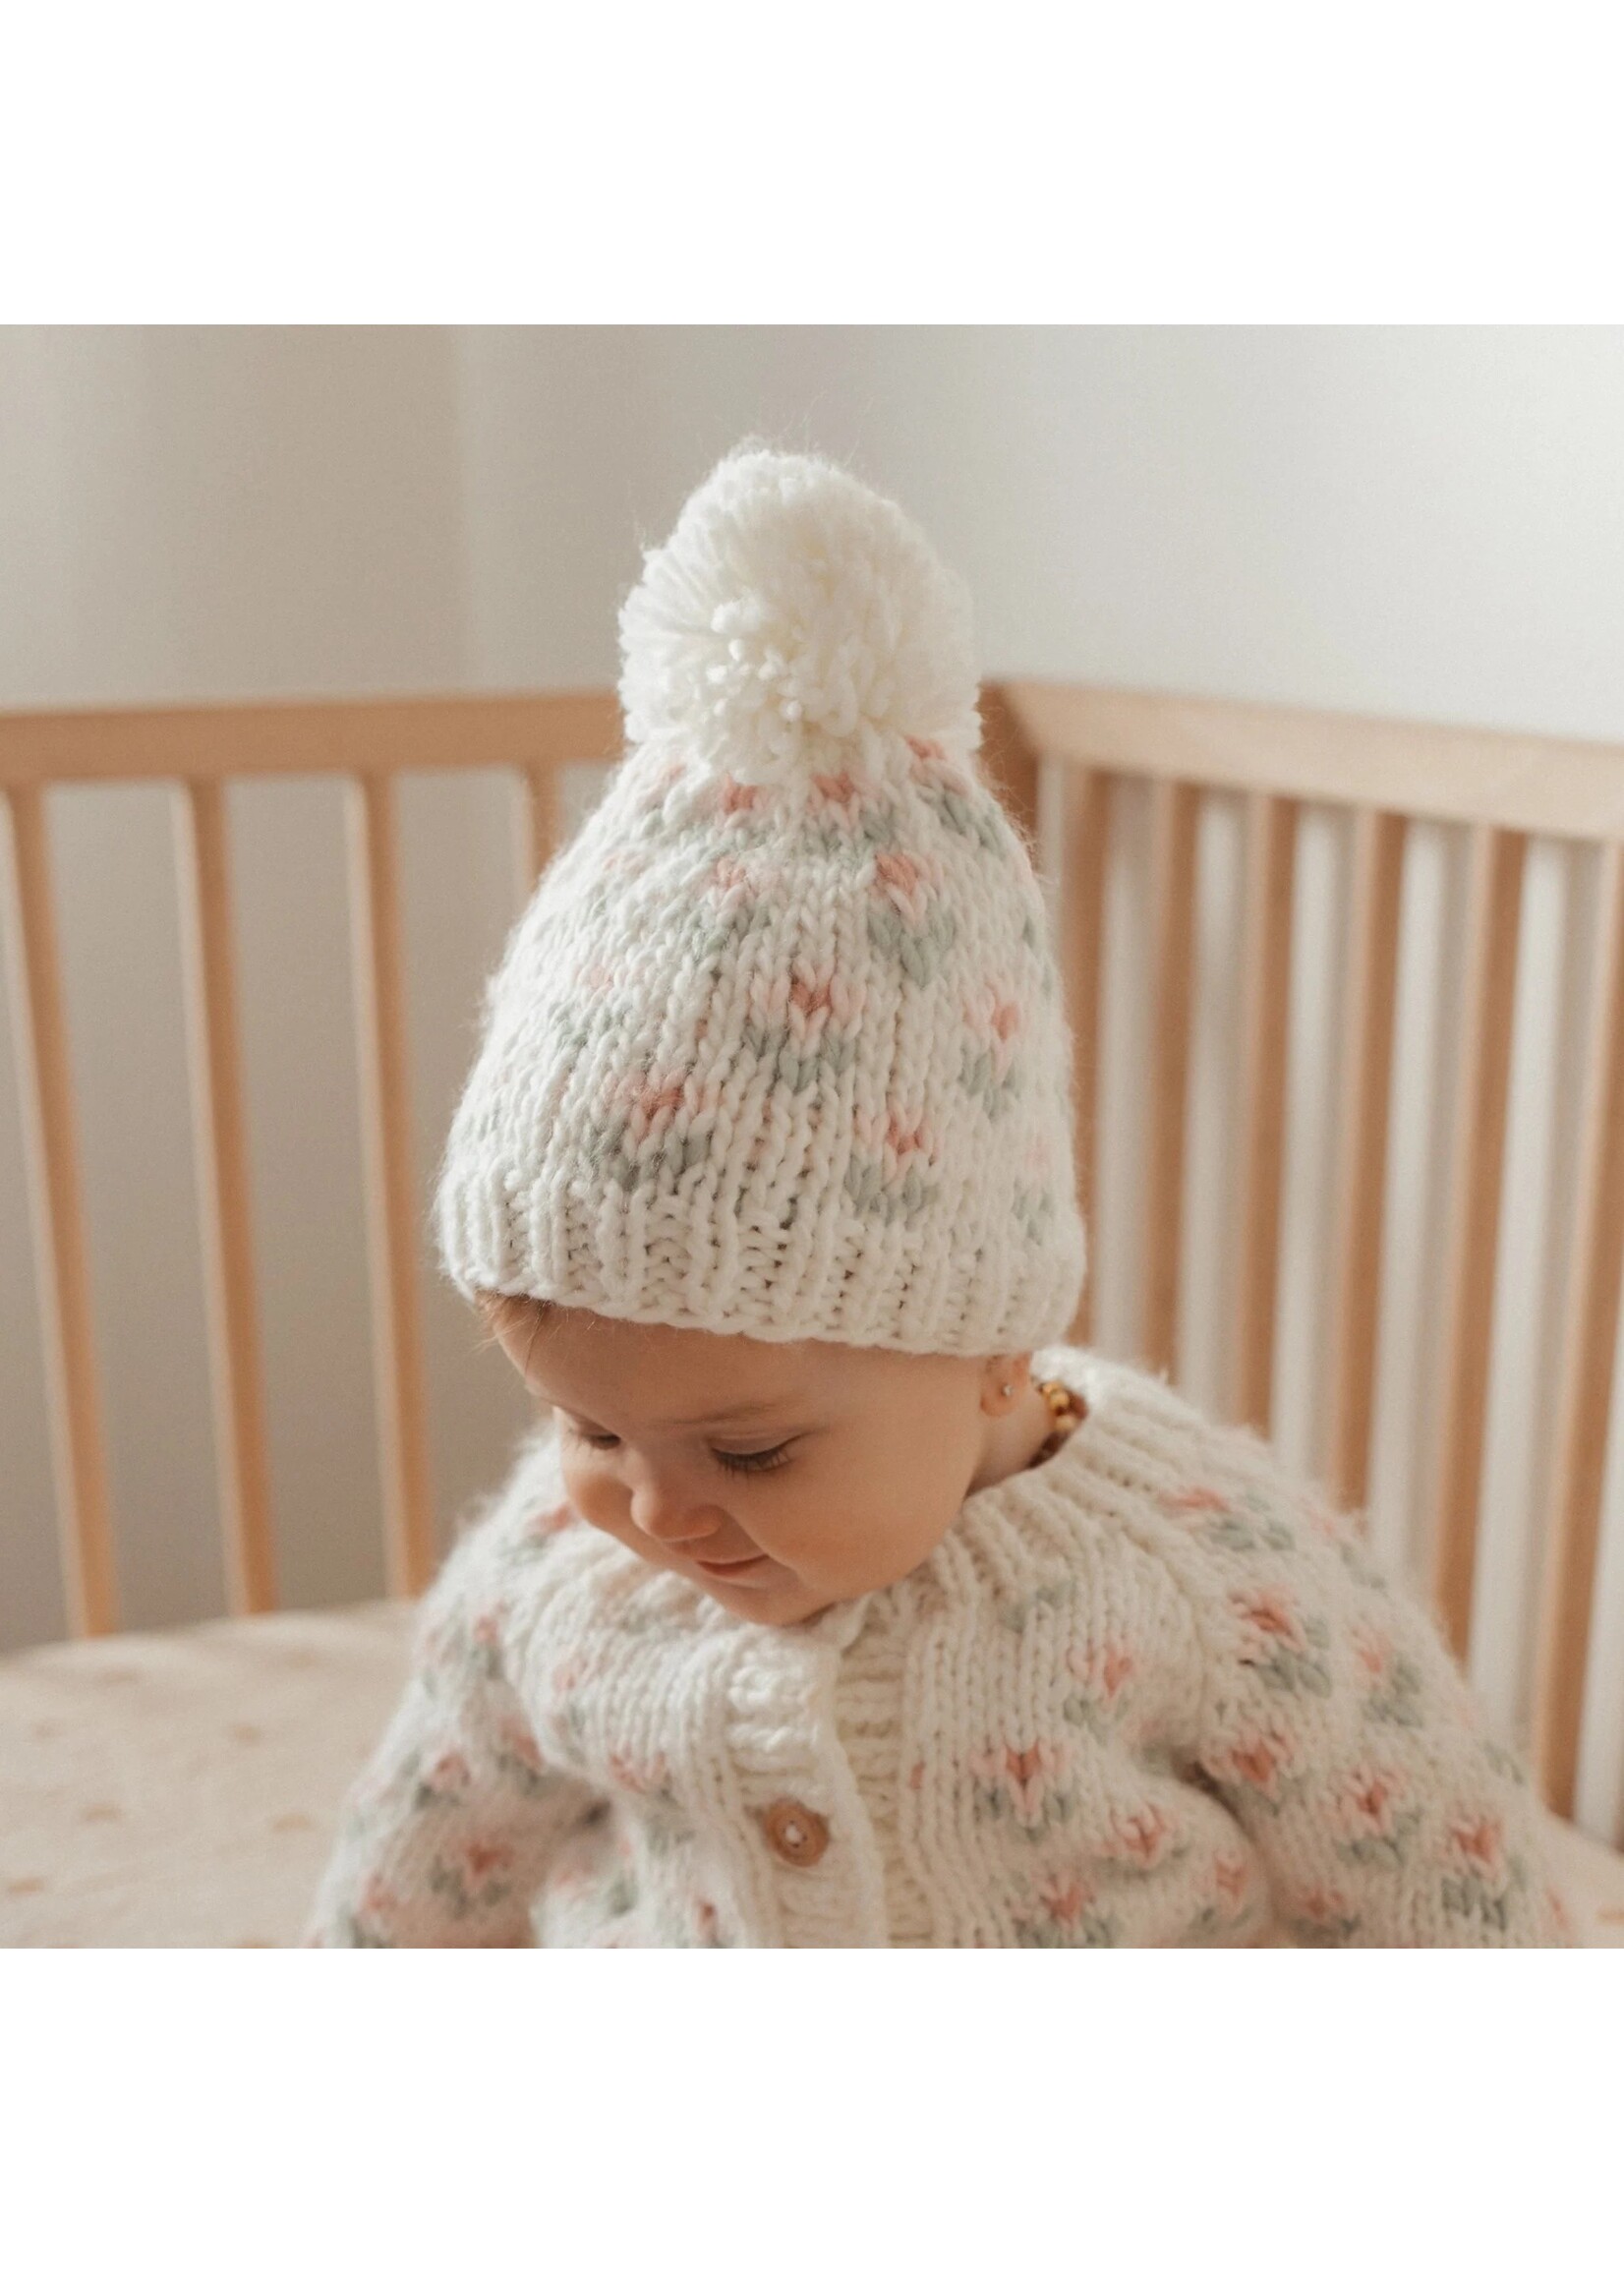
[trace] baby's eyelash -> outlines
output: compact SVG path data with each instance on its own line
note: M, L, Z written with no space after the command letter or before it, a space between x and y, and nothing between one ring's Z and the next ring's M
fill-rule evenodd
M783 1467L788 1461L794 1440L787 1440L777 1446L750 1453L731 1453L719 1448L711 1448L713 1456L720 1466L733 1473L761 1475ZM621 1443L618 1437L608 1433L590 1431L571 1424L572 1432L579 1443L596 1450L613 1450Z
M718 1448L712 1448L714 1458L725 1469L737 1473L762 1474L783 1466L788 1461L792 1440L762 1451L743 1454L729 1453Z

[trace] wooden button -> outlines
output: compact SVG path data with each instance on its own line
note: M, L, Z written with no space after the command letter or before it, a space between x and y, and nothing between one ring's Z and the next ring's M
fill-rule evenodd
M815 1865L826 1851L830 1835L827 1819L794 1800L781 1797L764 1811L763 1824L769 1843L782 1860L795 1866Z

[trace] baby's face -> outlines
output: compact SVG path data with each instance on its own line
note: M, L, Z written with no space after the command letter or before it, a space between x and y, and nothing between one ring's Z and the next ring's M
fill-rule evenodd
M497 1318L496 1337L537 1397L555 1409L566 1490L580 1515L657 1567L681 1572L739 1617L784 1626L905 1576L937 1547L967 1492L1018 1468L1046 1432L1048 1412L1029 1383L1029 1361L987 1361L852 1349L820 1342L777 1344L684 1328L645 1326L561 1307Z

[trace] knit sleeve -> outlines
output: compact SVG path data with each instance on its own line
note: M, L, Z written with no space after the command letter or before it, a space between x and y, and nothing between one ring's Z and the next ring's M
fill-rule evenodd
M504 1608L492 1524L466 1533L420 1606L409 1681L376 1753L349 1795L338 1841L319 1887L305 1940L307 1947L507 1947L531 1943L530 1909L557 1844L591 1808L594 1795L545 1763L503 1662Z
M1197 1767L1260 1851L1283 1927L1298 1945L1395 1947L1569 1945L1574 1938L1542 1854L1537 1804L1520 1761L1486 1735L1472 1692L1427 1614L1363 1550L1357 1523L1286 1478L1251 1432L1232 1431L1239 1471L1166 1494L1162 1504L1181 1539L1171 1560L1181 1567L1205 1646Z

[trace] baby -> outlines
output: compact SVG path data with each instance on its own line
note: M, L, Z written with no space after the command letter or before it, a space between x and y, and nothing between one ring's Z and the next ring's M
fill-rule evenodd
M1153 1375L1065 1343L1085 1266L1073 1176L1069 1043L1041 896L1024 845L977 770L977 686L965 595L904 514L833 464L743 447L690 500L621 612L627 755L590 820L546 872L488 991L480 1052L448 1137L437 1204L444 1265L548 1413L424 1601L409 1688L352 1802L308 1939L334 1945L967 1946L1542 1944L1569 1940L1522 1767L1481 1733L1471 1695L1429 1621L1362 1552L1357 1526L1290 1479L1254 1432L1211 1424Z

